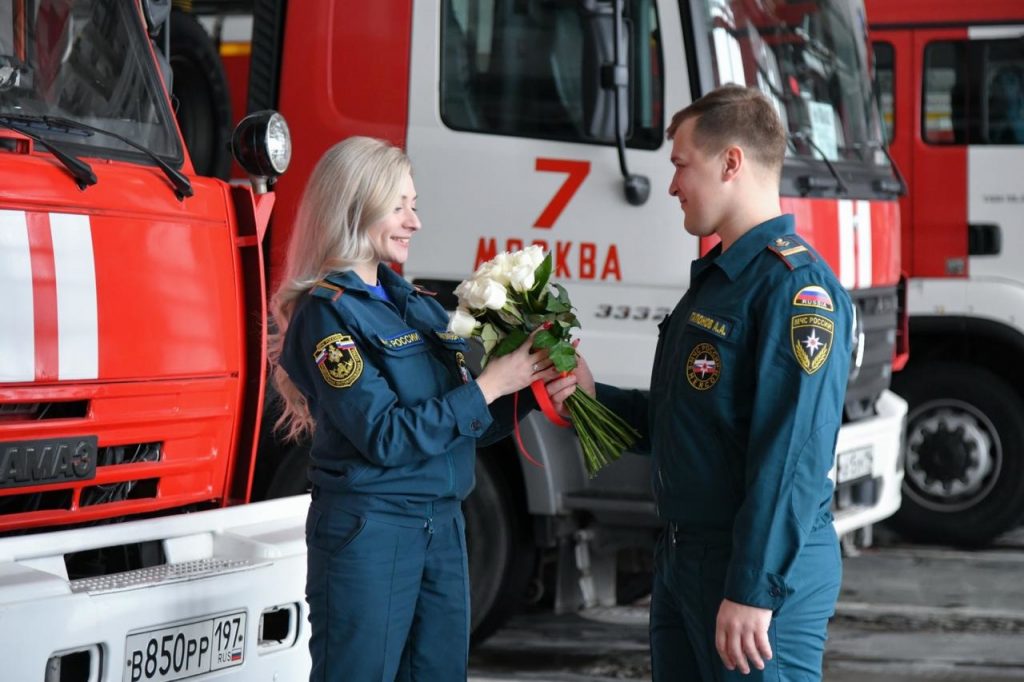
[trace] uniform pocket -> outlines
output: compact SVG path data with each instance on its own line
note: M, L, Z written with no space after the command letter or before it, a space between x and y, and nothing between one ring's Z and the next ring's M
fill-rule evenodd
M321 509L312 505L307 520L307 543L318 550L331 554L335 554L346 548L360 536L367 523L367 519L336 508L328 509Z
M429 347L421 334L413 329L400 332L379 334L372 337L377 359L377 368L388 382L402 404L407 405L417 404L436 395L440 386L430 380L436 376Z

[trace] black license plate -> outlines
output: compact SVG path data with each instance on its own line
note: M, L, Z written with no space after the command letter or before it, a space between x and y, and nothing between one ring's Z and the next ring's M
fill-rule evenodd
M0 489L89 480L95 478L97 462L97 436L81 436L77 437L0 442Z

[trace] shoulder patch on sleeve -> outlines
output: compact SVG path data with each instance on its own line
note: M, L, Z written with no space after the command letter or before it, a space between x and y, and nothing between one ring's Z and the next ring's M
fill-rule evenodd
M822 315L814 313L804 313L792 316L791 321L791 347L799 366L808 374L814 374L826 363L831 350L834 334L834 325L833 321Z
M334 301L338 300L344 293L344 288L336 285L326 280L319 280L313 287L310 292L314 296Z
M313 354L314 360L327 384L336 388L347 388L353 385L362 373L363 365L362 359L351 336L336 333L323 339L317 344Z
M822 286L816 285L802 287L796 294L792 302L794 306L798 306L816 308L830 312L834 312L834 306L832 298L829 294Z

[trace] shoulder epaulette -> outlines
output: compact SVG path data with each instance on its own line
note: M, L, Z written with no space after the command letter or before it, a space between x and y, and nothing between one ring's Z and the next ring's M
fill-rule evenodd
M769 244L766 248L775 255L791 270L815 262L817 258L813 251L801 240L794 235L778 238Z
M344 292L344 288L336 285L326 280L319 280L312 288L310 293L314 296L330 300L333 302L338 300Z
M427 289L418 285L413 285L416 292L423 295L430 296L436 296L437 292Z

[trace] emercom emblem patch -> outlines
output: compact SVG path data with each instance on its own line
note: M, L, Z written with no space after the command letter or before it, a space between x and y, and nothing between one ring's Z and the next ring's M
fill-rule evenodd
M809 374L813 374L824 365L828 358L833 341L834 327L833 321L819 314L803 314L793 316L791 322L791 335L792 349L796 359L801 368Z
M361 374L363 367L363 362L351 337L343 334L334 334L320 341L317 345L314 354L314 359L325 381L331 386L337 388L346 388L352 386Z
M697 390L703 391L708 390L716 384L719 378L721 370L721 358L716 348L711 343L699 343L693 349L688 358L686 366L686 377L691 386Z

